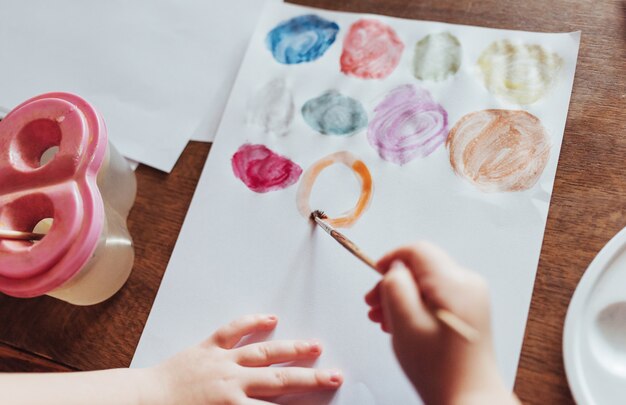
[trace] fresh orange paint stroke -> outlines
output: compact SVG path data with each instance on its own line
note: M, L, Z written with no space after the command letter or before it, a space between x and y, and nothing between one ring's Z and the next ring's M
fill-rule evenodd
M312 189L317 178L322 171L333 164L339 163L343 164L352 169L355 176L361 185L361 192L358 200L354 207L343 215L333 218L328 217L325 221L332 226L339 228L350 227L357 221L367 208L372 197L373 185L371 174L365 163L346 151L332 154L319 160L306 170L301 179L296 199L298 210L307 220L313 210L310 206L309 202ZM315 207L315 209L323 209L323 207Z

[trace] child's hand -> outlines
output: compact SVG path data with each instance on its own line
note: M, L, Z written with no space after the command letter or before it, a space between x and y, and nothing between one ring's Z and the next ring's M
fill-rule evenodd
M366 301L371 307L369 314L371 320L382 324L383 330L391 333L394 349L399 361L405 372L427 404L452 404L517 403L517 399L505 388L496 366L491 335L488 287L480 276L461 267L439 248L426 243L418 243L389 253L378 262L378 268L386 275L366 296ZM478 330L480 337L477 342L469 343L435 318L431 308L447 309Z
M342 383L343 379L340 373L334 370L321 370L298 367L268 367L272 365L300 360L315 360L321 353L321 344L315 341L270 341L233 348L246 336L254 333L272 331L276 326L277 320L276 316L260 315L254 315L241 318L217 330L210 338L199 345L178 354L153 370L163 392L156 394L165 400L159 403L175 404L270 404L257 398L267 398L286 394L338 388Z

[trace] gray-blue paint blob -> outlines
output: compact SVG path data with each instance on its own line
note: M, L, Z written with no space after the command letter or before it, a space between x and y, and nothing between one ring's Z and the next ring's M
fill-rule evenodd
M367 126L368 122L367 113L360 102L333 90L331 90L316 98L311 99L304 104L301 111L304 119L307 124L316 131L325 135L350 136L358 132Z
M266 38L266 45L271 52L275 60L283 64L296 64L313 61L321 57L335 41L339 28L337 24L331 21L326 20L318 16L312 14L295 17L280 24L270 31Z

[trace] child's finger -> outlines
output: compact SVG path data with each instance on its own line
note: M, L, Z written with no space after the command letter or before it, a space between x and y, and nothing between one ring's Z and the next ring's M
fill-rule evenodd
M215 344L220 347L226 349L232 349L241 339L247 335L258 332L266 332L274 329L278 321L276 315L248 315L235 320L219 329L204 343L211 344Z
M246 398L246 399L240 402L237 403L240 403L242 405L273 405L273 403L257 399L251 398Z
M384 330L393 334L396 330L396 327L405 327L411 324L415 324L419 326L425 326L427 322L432 322L432 317L428 312L420 296L419 288L412 273L400 262L396 262L386 274L383 279L381 287L381 294L384 319Z
M380 304L380 282L378 282L365 296L365 302L372 307L381 305Z
M381 330L386 333L391 333L391 331L388 326L386 322L383 321L381 324Z
M440 248L427 242L419 242L412 245L404 246L389 253L379 260L376 267L384 274L390 268L394 261L400 261L406 264L413 273L418 281L423 277L428 276L438 276L445 275L459 266Z
M317 358L321 354L322 348L320 343L316 341L295 341L272 341L248 345L240 348L236 349L235 353L238 364L247 367L258 367L300 360L305 360Z
M384 318L383 313L382 307L380 305L378 306L373 308L368 312L368 316L371 321L377 323L382 323Z
M247 395L254 397L269 397L288 394L307 392L329 389L336 389L342 384L343 378L340 372L333 370L321 370L308 368L294 367L285 367L283 368L260 368L248 369L248 381L244 388Z

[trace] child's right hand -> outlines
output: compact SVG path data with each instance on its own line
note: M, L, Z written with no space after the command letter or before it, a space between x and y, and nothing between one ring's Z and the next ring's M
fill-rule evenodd
M510 404L519 403L515 396L506 389L496 365L491 335L489 307L489 295L486 283L480 276L459 266L442 250L427 243L419 243L389 252L378 263L378 267L385 276L366 296L366 301L371 307L369 314L371 320L382 324L383 330L391 333L394 350L403 369L427 404L483 404L487 403ZM481 336L477 342L468 342L437 320L431 308L446 309L459 317L477 330Z

